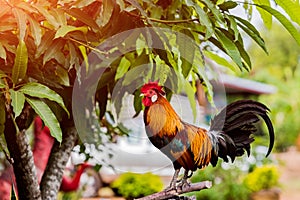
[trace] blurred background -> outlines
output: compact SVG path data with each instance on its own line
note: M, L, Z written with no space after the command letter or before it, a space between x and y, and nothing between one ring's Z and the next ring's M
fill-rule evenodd
M270 114L275 130L275 147L269 158L264 157L267 151L268 140L266 134L257 135L252 146L252 154L238 159L234 164L219 162L215 168L210 166L194 173L190 181L195 182L211 180L214 186L210 189L188 194L198 199L217 200L245 200L249 199L280 200L296 200L300 199L300 95L300 47L282 26L274 22L272 31L264 30L263 25L260 30L268 49L268 55L256 44L252 43L252 40L247 41L247 49L252 61L252 69L248 72L242 72L238 70L232 70L210 60L205 61L216 73L217 79L214 74L209 77L214 89L214 100L216 107L210 105L200 84L196 81L197 89L195 97L198 103L197 108L197 117L193 118L193 111L189 107L189 101L187 95L183 93L172 96L171 103L182 118L189 122L202 127L208 127L211 119L218 111L227 104L238 99L255 99L267 105L271 110ZM145 133L143 121L141 113L134 118L133 95L127 95L117 121L113 115L112 109L108 109L103 122L112 134L99 136L100 145L80 143L73 149L72 155L65 170L58 198L66 200L85 199L131 199L140 197L160 191L167 186L174 173L172 163L165 156L150 143ZM53 142L49 130L37 118L28 132L35 157L35 164L44 170ZM0 155L0 199L10 199L10 194L15 188L12 168L7 161L5 154L1 150ZM266 132L266 127L262 125L257 127L262 133ZM44 171L37 169L39 180ZM95 118L95 123L99 122Z

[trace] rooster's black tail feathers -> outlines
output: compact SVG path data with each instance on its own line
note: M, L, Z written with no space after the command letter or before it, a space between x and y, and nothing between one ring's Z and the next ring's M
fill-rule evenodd
M272 123L268 115L269 109L263 104L256 101L250 100L240 100L230 104L223 109L222 109L220 113L214 117L211 122L210 132L212 137L215 140L214 145L214 152L211 161L212 165L216 165L219 156L221 158L228 163L228 155L234 162L235 157L243 155L245 150L249 156L250 152L250 145L254 140L250 135L256 132L255 124L262 118L266 124L269 132L269 137L270 139L268 151L266 156L269 155L274 145L274 131Z

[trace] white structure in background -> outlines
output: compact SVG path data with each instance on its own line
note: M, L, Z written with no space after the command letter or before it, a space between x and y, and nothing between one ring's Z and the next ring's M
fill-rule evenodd
M120 114L119 122L126 126L126 128L130 129L129 137L118 137L117 144L112 144L113 154L112 158L109 160L109 164L114 165L114 170L110 167L103 166L100 173L107 174L112 174L126 172L131 172L142 173L151 172L163 176L170 176L173 172L173 167L171 161L155 147L151 144L146 134L143 119L143 115L142 111L136 118L133 118L135 112L133 108L133 95L128 95L123 102L123 108ZM200 126L204 116L202 110L198 105L197 110L197 117L194 121L191 108L187 97L180 95L173 95L171 103L174 108L179 115L188 122Z

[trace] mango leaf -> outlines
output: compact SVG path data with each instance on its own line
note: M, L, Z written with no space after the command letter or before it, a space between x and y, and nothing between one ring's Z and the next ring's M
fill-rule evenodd
M203 52L205 56L209 58L213 61L220 65L228 68L232 70L232 71L236 71L236 65L235 65L227 60L223 57L218 54L216 54L210 51L205 51Z
M294 38L299 45L300 45L300 36L299 32L292 23L289 19L288 19L282 14L278 11L268 6L262 5L256 5L256 6L261 8L273 15L287 30Z
M130 61L125 58L127 57L122 57L122 58L116 72L115 79L116 80L117 80L123 77L126 73L131 65Z
M185 0L186 5L194 8L197 14L198 14L198 19L199 17L200 24L204 25L206 28L205 38L210 38L214 32L212 24L208 16L202 8L197 4L191 0Z
M84 12L79 9L75 8L70 8L72 9L65 9L65 12L89 26L93 29L95 30L99 30L99 27L93 18Z
M101 120L104 116L106 112L106 110L108 99L108 86L105 86L103 87L98 90L97 91L95 97L96 102L98 102L99 114L99 119Z
M89 69L88 55L87 54L86 47L85 47L81 45L78 47L83 57L86 70L87 73Z
M230 25L229 24L230 29L234 32L234 41L238 40L238 38L240 34L240 32L238 28L237 23L231 15L226 15L226 17L229 21Z
M60 25L58 22L58 20L49 12L50 11L46 9L48 8L41 6L43 5L33 4L31 5L38 10L46 19L48 23L49 23L54 27L55 27L56 30Z
M61 64L62 64L58 58L62 57L63 59L64 57L62 51L61 51L65 44L65 40L61 39L55 39L50 46L48 46L47 50L45 52L43 59L43 64L44 66L46 62L52 59L52 58L56 60ZM58 55L60 54L61 56Z
M223 22L225 21L223 15L220 11L220 10L215 7L215 3L214 5L211 0L203 0L203 1L206 5L211 11L214 16L217 20L218 21L221 23L225 23Z
M14 7L13 6L12 11L17 21L18 26L19 30L19 40L22 40L23 42L26 32L26 26L27 28L26 24L27 14L20 9Z
M257 8L257 9L263 21L265 26L269 29L271 29L272 25L272 15L269 13L258 7ZM270 6L270 0L253 0L253 3L256 4ZM276 4L277 2L277 0L276 0Z
M2 44L0 42L0 58L1 58L6 61L6 57L7 57L5 48L4 48Z
M20 40L18 45L15 57L14 64L12 71L12 80L14 84L16 84L20 81L19 80L24 78L26 74L27 68L28 58L28 54L26 45L24 41L22 40Z
M58 65L55 71L55 73L57 80L58 83L65 86L70 86L70 82L68 72L68 70L63 67L59 66Z
M222 10L227 11L234 8L239 4L233 1L227 1L225 2L224 2L218 5L218 7Z
M41 56L43 54L44 54L47 49L48 49L52 42L54 38L55 34L55 32L51 30L49 31L47 31L43 36L41 40L42 40L42 41L38 47L36 53L35 57L37 58Z
M268 53L265 43L258 30L248 21L237 16L231 16L233 17L239 21L238 26L244 30L258 45L267 53Z
M191 44L185 40L187 40L187 38L185 37L193 37L192 33L188 29L184 29L179 32L181 32L187 36L184 37L181 36L183 35L178 35L176 38L176 43L178 44L178 48L180 53L182 64L181 63L182 73L186 79L189 75L193 65L194 56L196 49L195 50L195 45Z
M238 49L232 40L231 40L227 37L226 36L223 32L217 29L216 30L216 35L223 48L224 48L226 52L239 67L241 70L243 67L243 66L240 53Z
M300 6L299 1L289 0L276 0L276 2L279 6L283 8L285 12L289 15L291 19L299 25L300 25L300 14L299 16L300 10Z
M39 83L31 82L30 82L20 88L18 91L23 93L24 94L31 96L31 97L44 98L48 99L57 103L65 110L68 115L69 115L69 113L66 107L61 96L46 86Z
M18 117L21 113L24 106L25 101L25 97L23 93L22 92L16 91L12 89L9 90L10 93L12 102L11 103L13 108L14 114L15 112L15 117Z
M36 98L26 97L25 96L26 100L33 109L41 118L47 127L49 127L51 135L59 142L63 141L62 140L62 133L59 122L58 121L56 117L52 111L48 106L47 104L42 101L43 100Z
M70 32L75 31L80 31L85 34L86 34L88 30L86 26L78 27L76 27L68 25L64 25L60 27L57 31L55 35L54 39L61 37L63 37Z
M113 12L115 1L109 0L103 0L103 11L101 17L100 16L101 22L100 26L102 26L102 27L106 25L109 21L113 13Z
M134 116L133 117L133 118L137 117L142 110L143 108L142 103L142 99L140 95L141 94L140 90L136 90L134 94L134 102L133 100L134 106L135 112L136 112Z
M5 88L6 88L6 85L2 79L0 79L0 89Z
M5 101L3 96L1 96L0 99L0 135L3 135L4 131L4 128L5 124L4 126L6 119L5 105Z
M184 90L186 93L190 103L190 107L191 106L194 119L195 121L197 116L196 103L195 94L195 90L191 85L188 80L184 79L182 80L183 82Z
M40 45L42 36L42 32L40 24L36 20L31 18L31 17L28 16L28 19L31 32L30 32L34 39L34 42L37 47Z

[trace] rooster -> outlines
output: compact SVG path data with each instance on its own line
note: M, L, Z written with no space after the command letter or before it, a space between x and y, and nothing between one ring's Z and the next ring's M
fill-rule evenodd
M181 119L164 96L164 92L161 86L156 82L149 82L141 87L141 96L143 96L142 102L145 107L144 114L144 120L146 132L152 144L166 155L173 163L175 172L168 189L175 189L178 176L181 168L185 169L184 175L179 186L184 186L188 185L187 179L191 176L189 173L205 167L211 163L215 167L219 158L222 158L225 162L229 162L229 157L233 163L237 156L242 156L246 150L249 157L250 151L250 144L255 140L251 136L256 130L255 124L262 118L265 122L268 128L270 139L268 151L266 157L270 154L274 144L274 131L272 123L267 114L269 110L264 104L251 100L239 100L228 105L218 114L211 120L211 124L208 130L200 128L185 122Z

